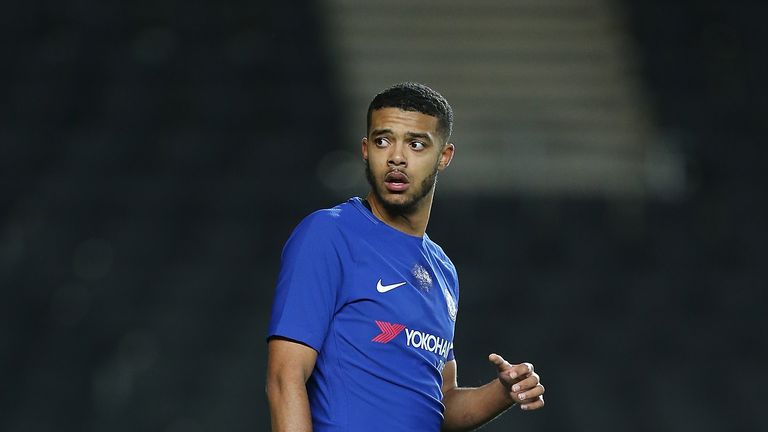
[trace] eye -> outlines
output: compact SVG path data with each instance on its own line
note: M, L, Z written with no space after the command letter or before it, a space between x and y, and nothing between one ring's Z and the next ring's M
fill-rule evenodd
M374 139L374 144L378 147L385 147L390 144L387 138L380 137L382 138L378 138Z
M425 148L425 144L419 141L413 141L410 143L410 147L414 150L417 151L423 150Z

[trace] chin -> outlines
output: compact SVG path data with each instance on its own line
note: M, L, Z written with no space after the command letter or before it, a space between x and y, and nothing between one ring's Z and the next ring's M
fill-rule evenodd
M418 207L418 202L416 201L410 196L402 194L391 194L379 194L382 204L388 211L398 213L409 213L414 211Z

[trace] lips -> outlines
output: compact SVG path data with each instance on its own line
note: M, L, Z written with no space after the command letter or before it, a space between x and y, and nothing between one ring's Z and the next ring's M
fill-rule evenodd
M389 190L392 192L401 192L406 190L409 186L409 180L407 175L399 171L395 170L388 173L385 177L384 181L387 188Z

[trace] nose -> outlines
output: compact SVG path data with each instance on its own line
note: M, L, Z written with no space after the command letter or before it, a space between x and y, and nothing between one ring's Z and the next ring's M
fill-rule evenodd
M388 165L395 167L407 167L407 160L404 151L404 143L397 143L389 148L391 149L388 159Z

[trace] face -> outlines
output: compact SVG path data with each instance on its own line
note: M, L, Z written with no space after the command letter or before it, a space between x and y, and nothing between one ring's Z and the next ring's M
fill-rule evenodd
M366 163L366 175L375 199L388 211L394 213L413 213L423 206L427 199L431 199L434 189L437 173L447 167L453 155L454 145L444 143L444 139L438 132L438 118L418 112L406 111L395 108L382 108L372 112L370 129L367 137L362 140L362 155Z

